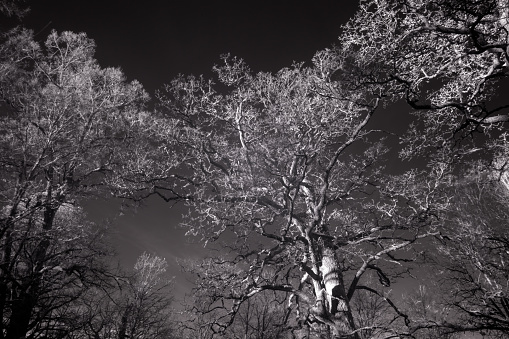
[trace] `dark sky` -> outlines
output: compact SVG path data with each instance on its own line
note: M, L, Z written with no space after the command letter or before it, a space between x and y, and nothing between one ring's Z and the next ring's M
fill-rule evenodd
M95 1L38 0L29 2L32 12L24 21L25 25L33 29L41 39L53 29L59 31L68 30L86 33L95 40L98 47L96 56L102 66L120 66L130 79L138 79L151 93L178 74L207 74L223 53L230 53L246 60L253 70L274 71L290 65L294 61L309 61L315 51L329 46L337 40L341 26L355 11L359 0L267 1L198 1L194 0L168 1L127 1L109 0Z
M340 26L353 16L359 0L267 1L149 1L90 0L86 1L64 0L36 0L29 2L31 11L21 23L34 31L40 40L44 40L51 30L62 31L86 32L97 44L96 58L103 67L110 66L121 67L129 80L138 79L153 97L155 90L179 74L209 74L213 65L219 62L219 54L228 53L243 58L254 71L276 71L295 62L309 61L316 51L327 47L335 43L340 32ZM154 199L147 202L146 206L137 211L120 213L116 202L98 200L89 202L88 208L95 220L99 221L105 218L113 218L112 230L116 233L115 242L124 265L131 266L144 250L166 258L174 275L178 269L176 259L199 257L203 251L202 245L191 244L184 236L184 230L176 229L182 209L169 209L165 203ZM183 279L177 279L177 289L185 290L188 285Z

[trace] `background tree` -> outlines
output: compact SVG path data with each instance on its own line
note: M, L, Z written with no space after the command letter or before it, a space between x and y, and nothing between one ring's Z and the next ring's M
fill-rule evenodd
M124 339L129 338L146 339L155 338L168 339L177 338L174 320L175 314L172 309L171 304L173 300L172 291L172 281L166 274L167 264L164 259L144 253L136 261L132 275L125 279L118 280L119 285L109 289L96 289L94 296L88 301L88 305L81 311L85 314L90 314L89 320L78 338Z
M39 290L46 272L44 268L50 254L49 249L61 241L54 232L56 217L64 206L73 205L94 188L106 187L106 177L120 174L120 170L138 165L127 166L128 161L143 144L137 136L145 134L142 128L147 115L140 110L147 97L140 84L135 81L127 83L120 70L111 68L101 69L93 58L95 44L83 34L65 32L61 34L51 33L43 46L34 41L30 32L17 28L4 35L0 50L0 97L3 102L0 126L0 162L2 166L0 191L2 214L0 222L0 240L2 253L0 258L0 305L9 303L12 311L8 312L2 307L4 320L0 336L7 338L21 338L29 333L30 324L40 303ZM31 239L33 273L28 281L18 281L15 272L19 253L18 234L26 227L32 227L30 236L38 235L38 241ZM17 291L17 298L12 299L11 291Z
M288 328L284 321L287 315L287 302L286 298L280 299L283 297L271 292L261 293L252 298L248 299L240 308L236 315L234 322L226 331L225 338L240 339L244 338L263 339L279 339L290 338Z
M392 299L391 291L387 288L381 289L375 293L366 289L359 289L351 299L352 309L356 321L356 325L359 330L359 337L363 339L391 337L395 332L386 330L391 327L390 323L395 322L398 324L398 314L393 312L392 308L385 298ZM378 277L369 277L365 279L372 282L369 285L376 285L376 281Z
M199 235L208 243L224 235L228 240L225 246L232 254L204 263L199 269L198 290L204 293L205 312L215 311L220 313L212 326L215 332L222 333L233 321L242 304L258 293L269 290L290 294L296 325L329 327L335 337L359 337L350 302L366 272L373 271L380 280L370 291L392 283L385 265L400 261L397 254L421 239L435 233L431 213L437 200L429 198L438 194L436 183L443 179L443 171L435 171L424 191L415 190L420 176L415 172L385 181L381 179L379 161L386 151L375 131L369 127L370 120L379 105L379 92L356 91L342 85L343 64L323 53L318 53L313 60L313 67L307 68L297 65L274 74L261 73L252 74L241 60L225 58L225 65L216 69L219 85L201 78L183 77L174 80L160 97L161 107L170 116L177 132L167 140L178 145L185 167L183 174L190 193L186 200L192 211L185 222L191 234ZM405 322L405 317L395 309L398 318Z
M437 274L434 280L427 285L420 285L409 293L405 293L402 297L405 304L404 308L406 313L412 318L415 324L413 330L414 332L413 337L421 339L425 339L442 338L447 339L462 338L463 334L456 330L444 325L455 316L450 307L445 300L449 292L443 287L437 286L440 279ZM427 274L433 276L435 273L428 267Z

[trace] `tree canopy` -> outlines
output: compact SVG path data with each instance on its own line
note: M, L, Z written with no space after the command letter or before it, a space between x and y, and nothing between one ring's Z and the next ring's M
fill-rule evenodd
M355 71L363 73L358 82L367 85L384 85L385 91L396 99L402 98L409 104L417 118L404 140L406 147L402 154L406 158L417 154L455 147L458 154L469 154L476 151L491 152L493 157L507 148L505 127L509 119L507 112L509 107L507 101L498 94L507 89L507 75L509 55L508 18L509 6L505 0L478 1L474 0L461 1L451 0L423 1L403 0L363 1L357 14L344 28L344 32L340 37L341 44L337 47L341 52L351 55ZM471 138L482 133L490 136L490 142L479 143L479 138Z
M77 263L70 260L67 267L60 263L53 253L79 250L65 248L74 242L65 242L65 232L70 232L73 227L87 227L75 223L71 213L87 193L111 187L109 177L113 178L128 172L132 151L144 144L134 137L143 135L142 128L145 115L142 108L148 97L138 82L127 82L119 69L102 69L93 58L95 44L86 35L67 32L61 34L51 33L43 46L33 40L31 32L18 28L4 34L0 50L0 93L3 103L0 118L0 161L2 168L0 186L1 206L0 241L1 259L0 300L3 318L1 338L23 338L41 323L32 326L32 319L40 309L52 310L44 298L44 289L50 272L61 275L70 274ZM82 264L77 280L86 278L85 271L94 268ZM58 221L59 215L64 215L69 228L63 231ZM25 274L23 269L28 264L32 273ZM73 252L77 261L80 256L77 252ZM65 286L67 278L60 281Z

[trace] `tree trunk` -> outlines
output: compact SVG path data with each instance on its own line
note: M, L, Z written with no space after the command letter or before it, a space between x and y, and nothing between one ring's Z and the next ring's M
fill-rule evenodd
M21 293L21 300L15 303L12 308L12 313L10 317L5 339L16 339L25 338L27 331L28 333L34 302L34 296L30 292L26 293Z
M328 312L331 316L331 320L337 325L333 329L333 335L339 338L343 338L347 335L355 330L355 325L352 313L346 295L341 269L334 250L326 247L322 252L322 263L320 270L322 274L327 300L327 308ZM347 337L358 339L357 333L350 335Z
M122 315L120 325L118 332L118 339L123 339L127 338L127 330L128 320L131 307L128 303Z

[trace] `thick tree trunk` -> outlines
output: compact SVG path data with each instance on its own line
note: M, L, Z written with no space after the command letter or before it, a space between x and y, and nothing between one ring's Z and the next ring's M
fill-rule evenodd
M341 272L333 250L325 248L323 252L321 269L324 284L327 295L328 307L328 311L332 314L339 312L346 312L348 308L346 300L346 295L342 278L342 272Z
M327 310L336 326L333 329L334 336L340 338L344 338L348 336L350 338L359 339L357 334L348 335L355 330L355 324L347 298L341 269L334 250L326 247L322 252L322 264L320 268L327 298Z

